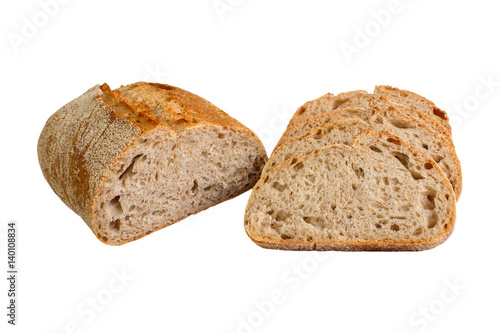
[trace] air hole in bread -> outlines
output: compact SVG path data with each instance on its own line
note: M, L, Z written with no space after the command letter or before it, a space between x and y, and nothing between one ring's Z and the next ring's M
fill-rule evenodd
M412 235L415 236L417 236L423 233L423 230L420 226L420 228L418 228L414 231Z
M322 129L318 129L315 135L314 134L314 139L318 140L322 138L323 138L324 134L323 136L323 132Z
M285 221L289 216L289 214L285 211L281 210L277 212L275 218L278 221Z
M119 180L122 180L123 182L134 173L132 171L137 159L141 157L144 154L140 154L134 157L129 165L123 172L119 177Z
M432 163L425 163L424 166L425 169L429 170L433 168L433 167Z
M116 220L111 221L109 225L109 229L113 232L118 232L120 231L121 223L120 219L116 219Z
M304 164L301 162L299 163L295 165L294 164L294 168L295 172L297 172L303 168L304 168Z
M406 154L395 151L391 152L391 154L406 168L408 168L409 164L409 158ZM390 140L391 138L387 139Z
M424 209L429 210L434 210L435 208L435 203L436 191L431 189L429 189L429 190L423 193L422 196L422 205Z
M374 226L378 229L382 228L382 225L379 223L375 223Z
M397 139L393 138L387 138L387 141L394 144L399 145L401 145L401 141Z
M218 136L219 139L223 139L225 136L225 134L223 133L219 133Z
M428 144L423 143L422 146L424 149L428 150L429 148Z
M365 175L364 170L362 167L358 167L358 166L353 165L351 166L354 172L358 178L364 178Z
M431 156L435 162L439 164L444 158L443 156L439 155L433 155Z
M327 226L323 217L311 216L305 216L307 217L303 217L303 219L306 223L310 224L319 229L323 229L327 228Z
M370 149L373 151L380 153L382 152L382 150L375 146L370 146Z
M430 212L428 216L428 222L427 227L430 229L436 226L436 225L438 221L438 216L437 214L434 210Z
M409 122L408 122L401 120L393 119L389 119L390 123L395 127L403 129L414 128L415 126L415 125Z
M395 224L391 224L390 229L390 230L395 231L399 231L400 229L399 225Z
M122 214L123 212L122 206L120 202L120 195L117 195L119 196L115 196L112 200L111 198L110 203L109 201L111 207L113 211L113 215L118 216Z
M418 180L425 179L425 177L421 174L420 173L413 170L409 170L413 179Z
M196 179L195 179L191 188L191 193L194 195L196 195L198 191L198 183Z
M358 188L358 185L354 183L352 183L352 188L355 192Z
M287 187L287 186L282 184L278 182L274 182L272 185L273 188L279 192L283 192Z

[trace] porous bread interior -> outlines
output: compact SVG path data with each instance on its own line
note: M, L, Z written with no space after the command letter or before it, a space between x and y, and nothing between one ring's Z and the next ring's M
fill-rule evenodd
M172 138L169 132L159 125L155 130L148 132L132 144L110 171L94 206L95 221L93 229L99 239L111 245L118 245L141 237L218 203L233 197L249 189L257 180L264 162L261 151L252 141L249 134L224 126L199 126L183 132Z
M424 123L441 135L445 138L452 147L455 147L450 133L451 128L444 127L441 122L437 121L434 117L431 117L428 113L421 111L418 109L403 105L392 102L385 96L381 96L373 98L371 104L371 108L374 109L395 110L404 114L408 116L416 119Z
M337 95L327 94L317 99L308 102L299 108L290 121L288 127L289 127L310 117L326 112L335 110L341 108L368 108L370 105L371 95L365 91L359 90L357 91L353 91L341 93Z
M308 102L299 108L290 121L285 134L294 127L308 118L336 110L348 108L360 108L373 109L374 107L385 108L393 108L409 116L416 118L430 126L433 129L445 137L452 146L451 129L446 113L438 108L430 101L414 93L386 86L376 86L374 95L361 90L342 93L336 96L331 94L327 94L317 99ZM286 140L281 138L279 144Z
M358 118L347 118L349 119L338 120L326 123L313 128L298 136L291 138L275 149L269 158L262 172L264 174L277 165L286 160L308 151L328 145L341 144L352 145L354 137L363 131L371 127L368 123Z
M453 228L455 199L452 189L442 173L431 160L421 153L409 148L393 136L378 136L374 135L353 146L339 145L328 146L299 155L281 164L264 175L254 188L248 203L245 215L245 228L250 237L259 244L285 248L300 244L335 246L344 244L352 249L364 245L410 245L421 244L431 246L448 235Z
M419 95L408 91L395 88L388 86L376 86L373 94L375 99L376 98L383 96L387 97L390 101L419 110L423 111L429 115L435 118L448 127L449 127L448 118L447 113L436 107L434 103Z
M275 151L281 147L288 139L299 136L314 128L326 123L332 122L343 119L358 118L366 122L368 122L373 111L364 108L352 107L354 108L349 107L325 112L308 118L286 129L276 146L274 150Z
M300 134L304 129L306 132L286 141L274 150L264 168L263 173L287 159L304 152L327 145L339 143L350 144L349 136L354 136L368 128L377 131L388 131L401 138L433 159L441 168L454 188L457 198L460 196L462 185L461 165L453 147L449 145L446 139L419 121L393 110L377 110L373 112L366 109L341 109L318 116L304 122L303 126L293 131ZM360 119L349 121L337 121L350 119L353 115ZM360 124L361 119L369 121L364 125ZM325 125L313 126L328 121Z

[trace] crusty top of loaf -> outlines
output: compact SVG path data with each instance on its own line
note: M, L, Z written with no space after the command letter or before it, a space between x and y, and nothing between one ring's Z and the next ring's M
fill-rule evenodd
M133 84L123 86L115 90L120 93L125 97L139 101L145 104L150 108L156 119L160 122L170 126L177 132L179 132L191 127L196 126L209 124L243 128L247 129L242 124L208 101L194 94L187 91L170 85L155 83L138 82Z

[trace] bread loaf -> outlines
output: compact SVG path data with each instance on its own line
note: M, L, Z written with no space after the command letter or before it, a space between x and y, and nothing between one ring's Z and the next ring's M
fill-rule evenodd
M263 145L253 132L207 101L198 96L173 86L140 82L113 91L106 85L96 86L63 107L49 118L40 136L38 144L38 157L43 174L51 187L67 206L77 213L87 224L100 241L110 245L120 245L137 239L223 201L236 196L252 188L259 177L267 158Z

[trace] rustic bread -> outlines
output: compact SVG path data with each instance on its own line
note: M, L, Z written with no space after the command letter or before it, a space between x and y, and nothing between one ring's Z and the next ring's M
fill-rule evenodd
M303 134L290 138L274 150L264 168L263 173L287 159L304 152L327 145L339 143L347 143L346 137L358 135L362 130L369 128L375 131L387 131L401 138L433 159L441 168L453 186L457 199L460 197L462 186L462 175L460 162L454 149L444 137L434 131L427 125L413 118L394 110L382 110L375 108L373 112L367 109L340 109L310 118L302 122L302 129L307 130ZM339 122L337 120L353 118L354 117L359 121ZM314 128L322 120L326 117L329 121ZM362 120L366 121L366 127L358 123Z
M405 90L403 90L389 86L376 86L373 94L375 99L381 96L385 97L392 102L413 108L424 112L437 121L451 133L451 127L449 123L449 119L446 112L438 108L434 103L415 93Z
M106 85L96 86L63 107L49 118L40 136L38 147L39 162L44 176L52 188L65 204L81 216L100 241L110 245L120 245L137 239L223 201L236 196L252 188L258 179L267 158L263 145L253 132L207 101L198 96L173 86L140 82L113 91Z
M335 95L329 93L317 99L307 102L303 105L295 112L290 121L288 127L290 127L310 117L341 108L369 108L371 103L372 95L367 92L362 90L345 92L335 96Z
M342 93L336 96L332 94L327 94L315 100L307 102L298 109L292 117L287 130L296 124L310 117L318 115L327 112L347 107L364 108L382 107L386 108L391 107L395 108L399 111L420 120L433 128L434 130L448 138L451 143L451 130L446 113L438 108L431 102L420 96L411 92L387 86L377 86L373 95L361 90Z
M287 160L264 174L252 191L245 211L245 229L250 238L261 247L291 250L343 250L347 251L370 250L423 250L432 248L445 241L453 230L455 217L455 196L450 183L442 171L434 161L399 138L387 132L375 132L367 130L355 137L352 146L341 144L327 146L304 153Z

